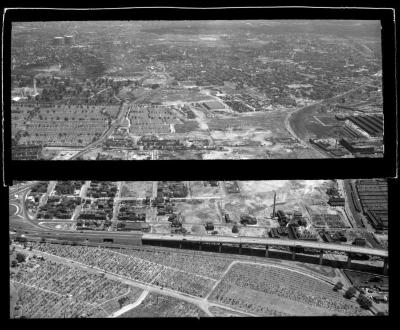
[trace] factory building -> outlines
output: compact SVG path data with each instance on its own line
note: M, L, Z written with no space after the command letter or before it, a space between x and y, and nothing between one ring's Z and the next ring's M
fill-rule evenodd
M346 135L350 137L355 138L363 136L367 138L380 137L383 133L383 117L379 115L361 115L357 116L352 116L346 117L345 124L343 130Z
M363 116L351 116L349 117L349 121L350 121L369 137L374 137L382 135L383 131L383 116L373 115L370 116L367 115Z
M350 131L354 134L358 136L363 136L367 138L370 138L370 135L356 124L355 124L353 120L348 119L345 121L346 125L346 129Z
M375 152L376 151L374 146L373 145L360 143L347 141L346 139L340 139L339 142L340 146L341 145L348 150L353 153L367 154L371 154Z

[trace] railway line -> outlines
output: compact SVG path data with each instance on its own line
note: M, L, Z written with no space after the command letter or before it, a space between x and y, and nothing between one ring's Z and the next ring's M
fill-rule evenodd
M270 238L240 237L216 236L181 235L132 232L92 231L71 231L56 229L50 229L39 225L36 221L29 218L24 201L27 194L32 184L31 183L18 191L23 192L19 197L19 203L18 218L14 215L10 215L10 229L18 233L31 237L71 241L90 241L98 243L108 243L137 245L141 245L143 241L151 244L158 245L168 242L177 244L181 247L183 243L198 244L200 250L202 245L210 244L215 245L219 245L220 252L222 245L234 245L239 247L239 254L241 254L242 246L261 246L265 247L265 255L268 256L269 247L284 247L288 248L292 251L293 261L295 258L296 250L305 248L319 251L320 255L320 263L322 263L323 253L338 252L348 254L348 265L350 269L352 255L363 255L383 258L384 262L384 274L387 270L388 251L387 250L350 245L330 243Z

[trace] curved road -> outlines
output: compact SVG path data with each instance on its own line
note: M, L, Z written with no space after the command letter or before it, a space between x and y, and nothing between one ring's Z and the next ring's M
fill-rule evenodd
M306 147L311 148L321 154L322 158L330 158L331 156L323 152L307 141L299 137L293 128L290 123L292 119L292 116L308 109L311 107L319 105L325 103L323 102L331 101L344 96L364 87L370 84L366 83L359 86L350 90L340 94L327 99L322 100L310 105L305 106L287 114L284 121L285 125L286 128L289 132L295 139L299 141L299 143Z

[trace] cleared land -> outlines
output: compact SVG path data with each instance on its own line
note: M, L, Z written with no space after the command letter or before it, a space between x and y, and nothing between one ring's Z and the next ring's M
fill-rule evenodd
M221 222L220 216L218 212L218 205L219 201L214 199L202 200L197 200L193 199L186 202L176 202L175 204L178 211L181 212L184 218L184 223L196 223L201 224L207 222L205 221Z
M220 196L220 187L218 186L212 186L206 181L189 181L189 187L191 194L192 198L201 197L216 197Z
M121 187L121 196L122 198L126 197L141 198L151 197L152 196L153 188L152 182L146 181L124 181Z

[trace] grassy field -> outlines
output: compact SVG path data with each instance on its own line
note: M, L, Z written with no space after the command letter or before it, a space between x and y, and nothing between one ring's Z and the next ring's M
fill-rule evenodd
M290 119L290 124L292 128L299 137L303 139L316 138L326 138L335 136L335 131L344 124L338 121L331 115L319 115L318 110L320 106L310 106L293 114Z
M337 275L334 268L318 265L302 263L297 263L297 265L310 271L318 273L326 277L333 278L335 278Z
M175 129L176 133L188 133L199 129L199 125L197 121L192 120L188 120L180 124L175 124Z

